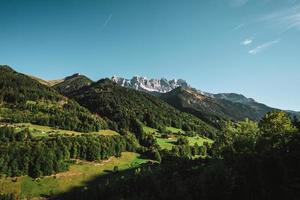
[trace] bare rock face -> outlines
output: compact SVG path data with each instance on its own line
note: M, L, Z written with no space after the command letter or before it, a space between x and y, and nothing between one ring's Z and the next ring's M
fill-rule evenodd
M179 79L168 80L164 78L160 79L148 79L144 77L136 76L135 76L131 79L127 79L115 76L111 78L111 80L121 86L130 88L135 89L140 91L153 92L166 93L171 91L176 88L181 87L188 88L189 86L185 80Z

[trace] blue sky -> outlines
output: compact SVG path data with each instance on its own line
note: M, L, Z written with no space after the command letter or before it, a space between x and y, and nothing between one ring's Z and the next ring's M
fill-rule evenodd
M272 106L285 109L300 110L300 95L299 91L300 79L300 0L125 0L42 0L0 0L0 63L9 65L21 72L34 75L48 80L60 78L76 72L84 74L95 80L116 75L129 78L135 75L145 76L151 78L181 78L186 80L193 86L202 90L215 93L220 92L233 92L240 93Z

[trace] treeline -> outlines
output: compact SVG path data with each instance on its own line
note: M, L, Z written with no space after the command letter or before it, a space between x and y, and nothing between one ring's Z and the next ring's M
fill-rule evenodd
M8 176L15 176L28 175L34 178L50 175L59 172L68 170L70 159L81 159L91 161L107 159L112 156L120 156L122 151L136 151L138 146L136 139L132 135L120 136L83 135L79 136L52 136L48 138L33 138L27 129L17 132L12 127L0 127L0 174L4 174Z
M59 198L68 199L142 199L146 200L159 199L184 199L188 200L199 199L209 200L218 199L230 200L234 199L253 200L283 199L298 200L300 197L300 174L299 170L300 164L300 134L286 114L282 112L275 112L267 114L259 123L247 120L236 123L228 122L223 129L222 134L212 147L208 149L208 155L205 159L201 158L193 160L175 155L163 156L162 161L160 166L146 167L149 169L140 173L135 173L122 178L116 178L108 184L100 188L92 185L86 190L74 190L69 193L62 194Z
M82 107L77 103L59 94L58 92L51 88L41 84L37 81L25 75L16 72L7 66L0 66L0 118L2 121L15 123L26 122L42 125L56 127L67 130L73 130L83 132L89 132L96 131L107 128L106 122L101 118L99 116L93 115L86 109Z
M169 126L180 128L186 131L194 131L210 137L214 135L216 131L215 129L192 115L181 112L164 102L158 98L148 94L131 89L125 88L117 85L108 79L103 79L86 87L68 94L68 96L76 100L81 105L87 108L92 112L97 113L107 119L111 128L118 131L131 129L132 119L136 119L148 126L154 128L159 128Z

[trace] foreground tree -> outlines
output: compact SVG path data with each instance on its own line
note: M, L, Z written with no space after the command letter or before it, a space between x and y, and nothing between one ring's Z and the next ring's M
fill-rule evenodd
M276 111L275 112L271 112L266 114L264 118L260 121L259 126L261 131L265 134L286 134L293 133L297 130L296 129L291 120L284 111Z

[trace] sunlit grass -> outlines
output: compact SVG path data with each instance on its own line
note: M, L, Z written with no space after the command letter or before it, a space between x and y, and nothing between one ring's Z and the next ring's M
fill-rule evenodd
M163 138L157 137L157 142L159 146L163 149L171 150L174 145L175 147L175 144L177 140L176 138Z
M76 186L84 186L85 182L94 178L100 175L104 175L108 173L113 170L114 166L118 166L119 170L124 170L132 168L137 167L143 163L150 161L145 159L140 158L140 154L129 152L123 152L121 158L112 157L108 160L106 160L99 162L94 162L80 161L76 164L71 164L69 171L65 172L59 173L53 176L45 177L35 180L27 176L17 178L17 182L13 182L14 178L0 178L0 193L12 193L21 195L21 197L38 197L42 195L51 195L62 192L65 192L72 188Z
M176 143L176 142L179 136L178 133L183 133L183 136L185 132L181 129L176 128L172 127L166 127L167 131L171 132L173 134L169 134L168 137L169 138L163 138L161 134L158 130L147 126L143 126L144 133L151 134L155 133L155 136L157 140L158 145L163 149L171 150L174 145L175 147ZM192 137L186 136L184 136L188 138L189 144L190 146L194 146L196 143L200 146L201 146L206 142L210 144L214 141L208 138L197 135Z
M101 130L97 132L93 132L85 133L75 131L65 130L55 128L47 126L44 126L27 123L20 123L18 124L14 124L18 127L25 128L29 128L30 132L36 137L45 137L49 135L49 134L72 135L77 135L88 134L103 135L108 136L119 135L118 133L112 130Z
M176 128L172 127L166 127L167 131L168 131L175 134L181 133L185 133L186 132L181 129Z
M199 146L203 146L203 142L204 143L206 142L210 144L213 143L213 139L212 141L211 139L199 136L196 136L192 137L187 137L188 141L189 141L189 145L193 146L197 143Z
M153 133L157 133L158 131L158 130L147 126L143 126L143 129L145 133L149 134Z

